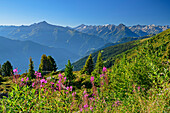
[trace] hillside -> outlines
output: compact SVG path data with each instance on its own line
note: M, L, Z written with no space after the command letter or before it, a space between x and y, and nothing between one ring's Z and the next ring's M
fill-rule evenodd
M18 68L24 72L26 71L24 70L28 70L29 63L29 59L30 55L33 59L35 68L37 70L40 63L40 59L43 54L50 55L54 58L56 62L59 69L63 68L67 62L68 59L70 59L73 61L80 57L77 56L77 55L70 52L64 49L60 48L55 48L49 47L42 45L39 44L34 42L29 41L25 41L13 40L2 37L0 37L0 64L2 64L8 60L11 62L14 67L14 68Z
M41 44L46 46L58 48L63 48L76 54L81 56L82 55L88 51L99 48L105 44L105 41L101 38L97 36L93 35L91 35L79 32L68 27L64 27L60 26L52 25L44 21L42 22L33 24L29 26L0 26L0 36L3 36L12 39L25 41L28 40Z
M132 42L123 43L125 44L120 44L104 48L105 49L99 50L102 52L102 56L106 67L111 67L114 63L114 59L115 61L117 57L116 56L120 54L121 54L121 53L133 48L138 45L137 41L130 41ZM86 57L82 58L74 63L73 62L74 69L75 71L79 71L84 65L88 57L87 55ZM92 55L94 62L95 63L97 59L98 53L99 51L92 53Z
M118 41L115 43L106 43L105 45L98 49L90 51L87 52L86 55L90 55L88 54L93 53L108 47L120 44L132 41L139 40L147 38L152 37L155 35L153 34L149 35L148 35L140 37L126 37L122 38Z
M116 59L121 58L124 54L128 54L128 56L132 56L131 57L136 54L134 50L137 46L139 49L141 45L149 39L151 40L155 39L157 43L159 42L160 44L153 44L156 46L160 45L164 41L164 42L167 41L169 41L170 39L169 37L166 37L166 39L165 41L164 40L161 40L164 39L165 39L165 38L160 39L159 36L164 37L161 35L166 34L164 35L169 35L170 29L167 30L151 38L142 37L147 39L143 39L141 38L142 40L133 41L125 43L116 45L114 46L115 45L99 50L102 52L102 56L104 61L105 66L107 67L111 67L114 63ZM82 58L74 63L73 62L74 70L80 70L83 66L84 65L86 60L87 60L88 56L87 56L83 58ZM92 53L92 55L94 62L96 62L97 56L99 51ZM124 38L126 41L127 39L128 38ZM129 41L129 38L128 40Z

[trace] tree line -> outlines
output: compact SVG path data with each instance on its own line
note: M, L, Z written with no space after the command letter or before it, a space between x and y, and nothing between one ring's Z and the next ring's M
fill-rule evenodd
M100 51L98 54L96 65L94 66L92 55L90 54L84 66L81 70L80 73L83 74L91 75L92 73L95 74L100 74L102 73L103 65L102 55ZM55 61L52 57L53 56L46 56L44 53L41 58L41 59L38 71L42 73L45 72L51 72L55 71L54 72L58 69L57 65ZM6 62L2 65L2 68L0 64L0 75L5 76L11 76L9 75L13 74L13 67L9 61L8 61ZM64 66L66 66L66 67L64 71L65 75L69 81L73 80L75 78L73 72L73 67L70 61L71 60L68 60L68 64ZM34 65L32 58L30 56L29 63L30 61L29 68L27 75L30 78L35 78L34 72L35 74Z

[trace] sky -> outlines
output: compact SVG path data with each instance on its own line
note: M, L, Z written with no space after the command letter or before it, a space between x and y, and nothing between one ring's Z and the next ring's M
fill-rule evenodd
M49 23L57 25L74 27L80 25L80 24L95 25L113 24L117 25L121 23L129 26L138 24L145 25L155 24L156 25L170 25L170 0L0 0L0 25L28 25L39 22L43 21L47 21Z

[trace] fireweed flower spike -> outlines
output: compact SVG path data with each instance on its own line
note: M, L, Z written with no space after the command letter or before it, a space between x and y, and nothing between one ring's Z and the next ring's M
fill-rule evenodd
M107 72L107 68L105 67L103 67L103 72Z
M32 87L34 87L35 83L32 83Z
M64 81L66 81L66 77L64 77Z
M21 78L22 83L24 80L24 78Z
M140 86L138 86L138 92L140 90Z
M19 71L16 69L14 69L13 72L16 73Z
M94 77L92 75L91 80L92 83L94 81Z

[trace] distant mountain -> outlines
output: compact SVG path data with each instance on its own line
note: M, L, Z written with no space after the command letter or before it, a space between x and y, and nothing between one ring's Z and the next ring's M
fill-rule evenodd
M140 37L152 34L157 34L165 30L170 28L170 26L168 25L164 26L154 25L138 25L130 26L126 26L122 24L120 24L117 26L112 24L106 25L101 25L97 26L87 25L82 24L82 25L75 27L74 29L84 33L86 33L94 35L101 37L107 41L113 42L114 43L118 41L122 38L129 37Z
M137 25L131 26L128 28L132 30L130 31L132 31L138 35L141 36L152 34L157 34L170 28L170 26L168 25L163 26L157 25L151 24L153 25Z
M0 36L4 36L11 39L15 39L25 41L25 40L29 40L46 46L58 48L64 48L72 52L81 56L82 55L88 51L91 50L96 49L104 45L105 43L105 41L101 38L97 36L93 35L91 35L77 31L68 27L65 27L48 24L48 23L44 21L42 22L33 24L29 26L0 26Z
M116 42L120 40L121 38L126 37L138 37L138 35L130 30L130 29L123 24L119 24L118 26L112 24L106 25L101 26L101 25L98 26L86 25L83 24L79 26L74 28L74 29L84 33L89 33L87 34L95 35L101 37L107 41L110 42Z
M20 71L21 69L24 73L26 69L27 71L29 67L29 58L32 57L34 62L35 69L37 70L39 66L41 57L43 54L50 55L55 59L56 63L59 68L60 69L66 66L64 65L67 64L67 60L69 59L73 61L74 61L79 58L78 56L64 49L58 48L49 47L42 45L39 44L31 41L26 41L12 40L7 38L1 37L0 38L0 64L2 64L8 60L11 62L14 67L14 68L18 67Z

